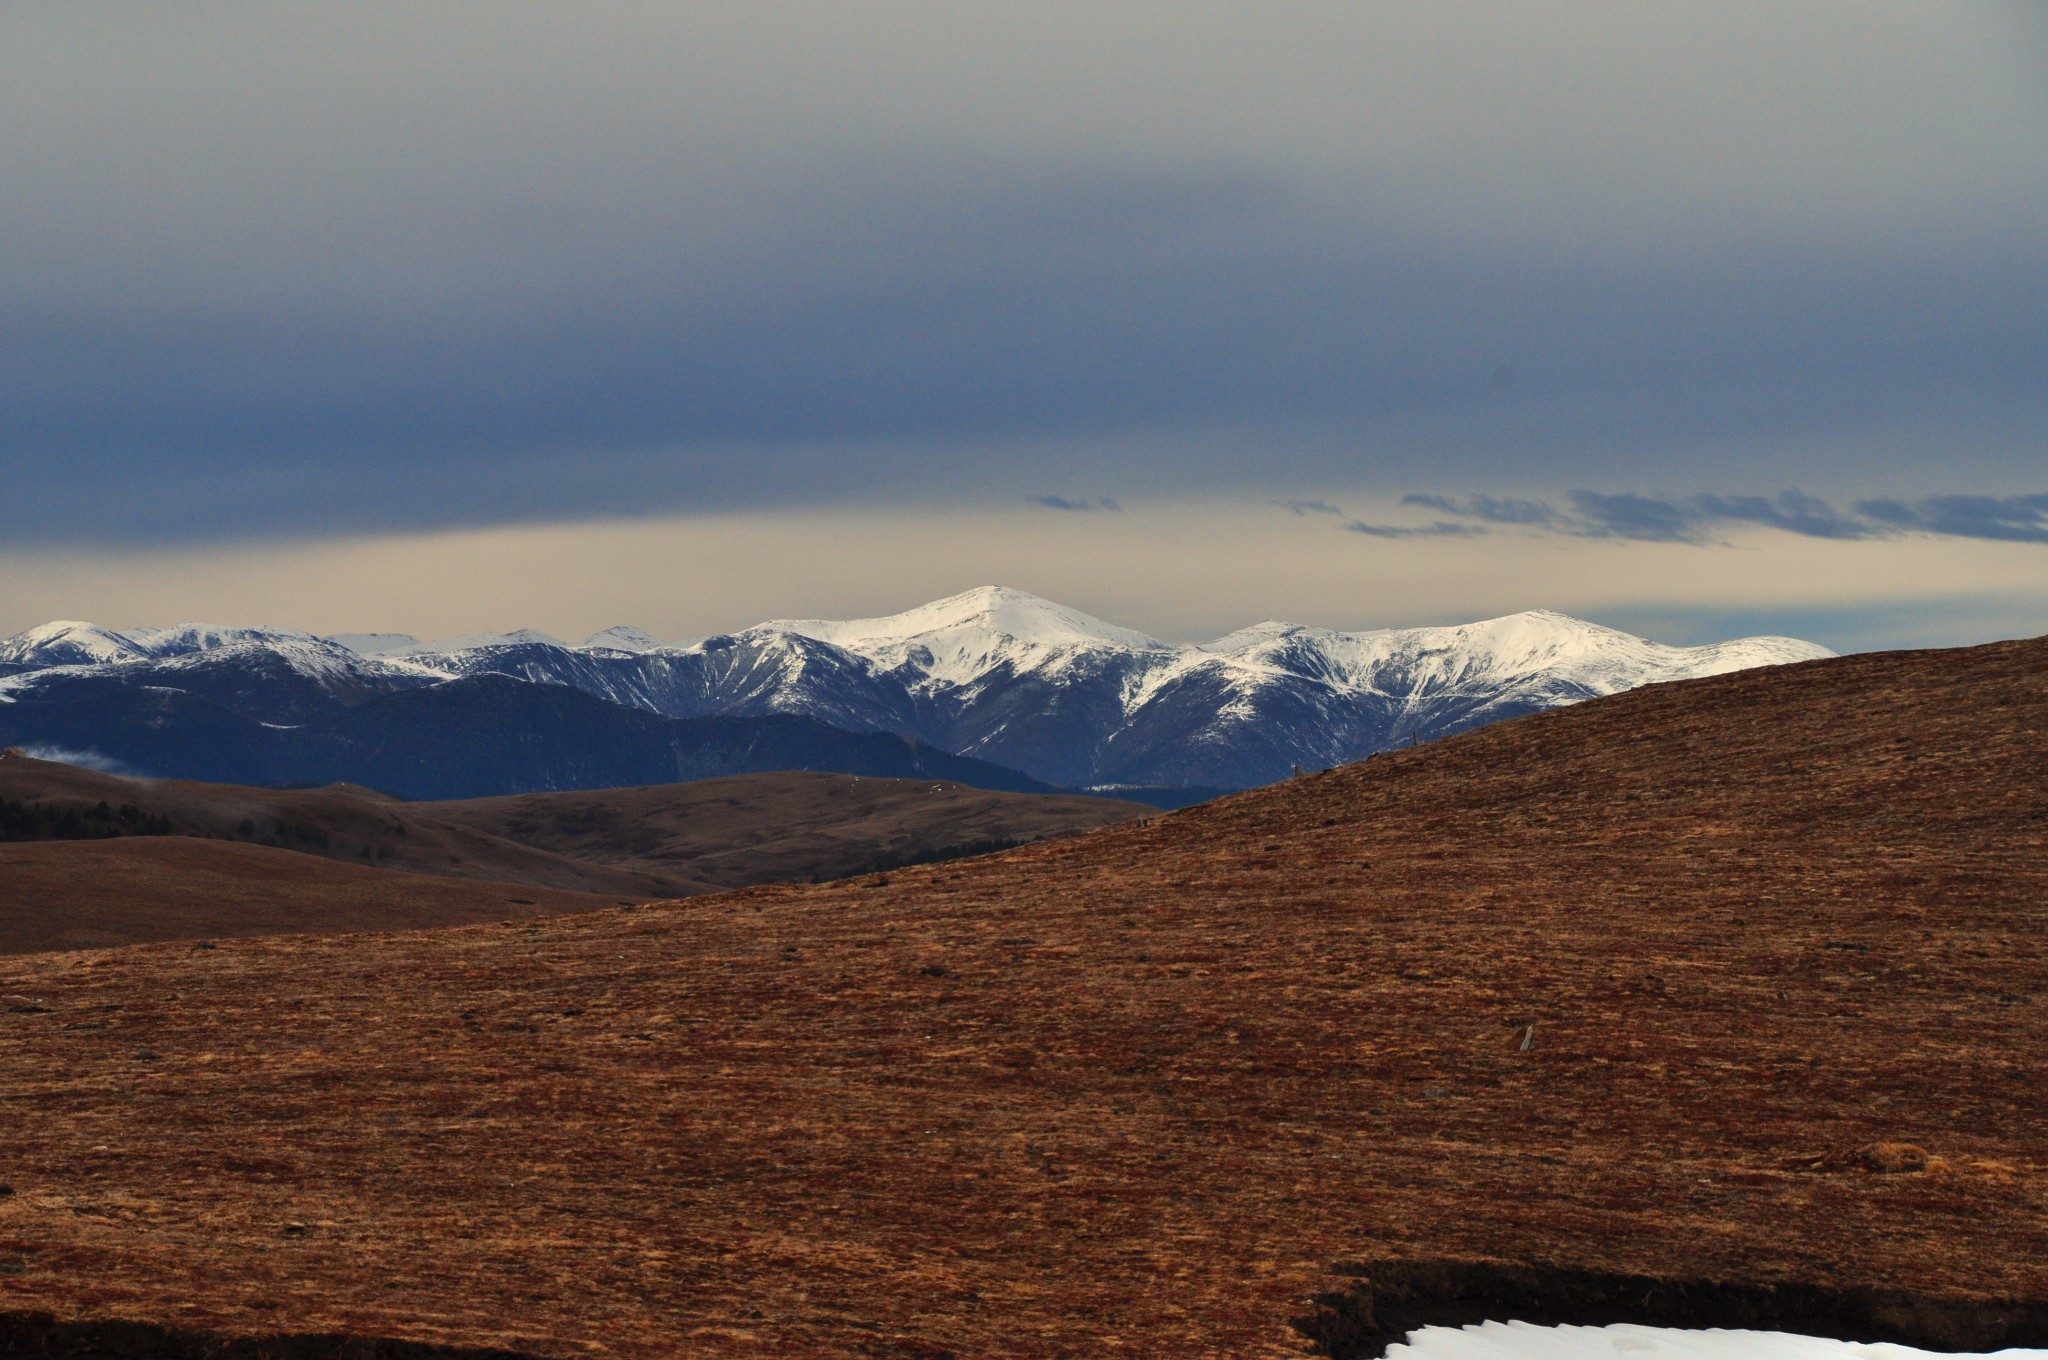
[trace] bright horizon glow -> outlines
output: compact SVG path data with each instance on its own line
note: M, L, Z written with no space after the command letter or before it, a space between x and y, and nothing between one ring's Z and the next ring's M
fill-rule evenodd
M776 618L848 619L889 615L981 585L1009 585L1170 642L1205 642L1266 619L1351 631L1470 622L1543 607L1679 645L1765 632L1801 637L1841 652L1904 645L1947 645L2048 632L2048 586L2039 545L1914 537L1838 542L1749 527L1712 546L1498 534L1472 539L1381 540L1269 505L1211 500L1128 507L1116 515L964 508L946 515L873 509L619 520L274 544L0 556L0 636L64 617L118 629L192 622L289 627L319 634L405 632L426 639L531 628L572 641L620 624L642 628L662 643L740 629Z

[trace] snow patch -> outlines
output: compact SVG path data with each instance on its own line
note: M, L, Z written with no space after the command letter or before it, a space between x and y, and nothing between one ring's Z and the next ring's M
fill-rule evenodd
M346 633L327 636L325 640L366 657L381 657L399 652L408 647L418 646L419 640L409 633Z
M1518 1322L1490 1322L1458 1328L1426 1327L1409 1334L1408 1341L1387 1347L1387 1360L1620 1360L1640 1357L1644 1360L1933 1360L1939 1353L1949 1360L1984 1360L1985 1355L1946 1354L1893 1343L1858 1343L1778 1332L1715 1329L1687 1330L1627 1324L1603 1326L1540 1326ZM2048 1360L2048 1350L2015 1348L1988 1353L2002 1360Z
M580 650L605 650L639 654L659 650L659 645L653 637L645 631L635 627L620 625L596 633L584 639L578 646Z

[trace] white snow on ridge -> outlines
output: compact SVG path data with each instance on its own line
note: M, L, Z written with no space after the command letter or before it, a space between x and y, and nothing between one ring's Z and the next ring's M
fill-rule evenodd
M843 621L807 620L777 620L763 626L801 634L850 648L886 646L967 632L992 635L1034 645L1054 647L1100 645L1156 650L1170 646L1145 634L1113 625L1068 607L1009 587L984 586L891 616Z
M260 627L224 627L199 623L187 623L167 627L128 630L124 635L152 658L174 657L246 644L295 643L315 644L320 641L311 634L297 630Z
M0 642L0 663L15 662L49 665L86 664L104 664L133 659L145 655L142 649L124 634L83 621L60 620L33 627Z
M1423 1327L1387 1349L1387 1360L1615 1360L1625 1356L1656 1360L1937 1360L1985 1360L1985 1352L1976 1355L1939 1353L1892 1343L1860 1343L1778 1332L1712 1329L1688 1330L1632 1325L1547 1327L1517 1322L1490 1322L1461 1328ZM2048 1360L2048 1350L2016 1348L1987 1353L2001 1360Z
M1341 689L1375 689L1391 668L1429 688L1473 678L1548 674L1605 694L1654 680L1690 678L1832 655L1827 649L1791 638L1757 637L1692 648L1661 645L1544 609L1463 625L1347 632L1269 620L1195 646L1172 644L1015 589L988 585L890 616L850 620L775 620L743 631L747 635L791 634L832 644L889 670L910 668L940 687L968 685L1005 663L1018 672L1059 665L1082 653L1123 654L1140 664L1134 697L1187 669L1221 658L1250 678L1264 674L1312 677ZM322 639L297 630L192 624L120 632L77 621L57 621L0 641L0 662L87 665L181 656L247 644L331 646L372 659L436 658L485 648L536 644L587 653L691 652L704 640L660 646L645 631L622 624L572 645L534 629L422 641L403 633L342 634Z
M1061 667L1088 653L1175 655L1181 649L1135 630L1125 629L1048 600L1007 587L985 586L892 616L844 621L778 620L760 627L796 634L832 644L871 660L887 671L905 668L922 673L928 686L950 688L965 686L1006 665L1015 673Z
M414 641L377 649L365 654L384 659L419 657L436 657L492 647L538 645L570 650L569 645L554 636L538 630L519 629L502 633L480 633L423 642Z
M328 635L325 640L367 657L377 657L400 651L407 647L418 645L419 639L408 633L349 633Z
M1014 589L983 587L895 615L846 621L784 620L710 638L659 646L642 630L615 626L572 646L532 629L421 642L402 634L350 634L324 640L288 630L222 629L197 625L119 633L82 623L52 623L0 643L0 703L68 671L115 670L150 679L160 670L188 685L222 667L273 676L287 666L339 698L487 673L574 688L603 699L679 718L718 713L798 712L850 730L894 731L1070 786L1107 782L1241 786L1283 777L1290 767L1344 763L1392 746L1647 684L1829 656L1826 649L1788 638L1751 638L1696 648L1668 647L1554 612L1537 610L1458 626L1345 632L1268 620L1202 646L1172 644Z
M79 621L58 621L32 628L0 642L0 663L26 663L44 666L101 665L179 657L247 644L316 643L319 639L298 630L255 627L223 627L200 623L118 631Z
M622 625L610 628L591 635L577 645L577 650L601 650L618 651L639 654L659 650L659 645L651 635L639 628Z
M754 644L779 673L760 672L756 684L802 685L808 664L803 652L822 642L877 675L894 673L922 696L969 703L997 675L1055 684L1092 677L1109 680L1126 718L1181 681L1195 680L1228 693L1219 716L1257 713L1253 697L1272 687L1311 684L1332 695L1381 696L1411 708L1445 696L1488 694L1563 703L1654 683L1829 656L1827 649L1791 638L1757 637L1692 648L1665 646L1551 611L1536 610L1463 625L1347 632L1268 620L1199 646L1175 645L1009 587L985 586L890 616L850 620L779 620L732 635ZM295 630L185 626L120 632L63 620L0 641L0 661L49 668L197 658L232 648L267 648L305 674L326 676L346 667L343 658L436 679L467 673L494 649L539 645L572 654L543 668L640 658L692 657L704 651L704 640L661 647L643 630L619 625L571 646L534 629L421 642L406 634L349 634L323 640ZM609 694L646 707L648 699Z
M922 673L928 689L967 687L1005 664L1015 673L1059 668L1084 653L1123 653L1136 665L1123 693L1127 712L1193 670L1222 667L1236 684L1252 686L1287 677L1312 679L1347 692L1385 693L1390 681L1403 693L1431 693L1470 685L1542 677L1598 696L1649 683L1830 656L1826 648L1789 638L1752 638L1694 648L1665 646L1552 611L1537 610L1464 625L1350 633L1268 620L1199 646L1175 646L1009 588L986 587L889 617L846 621L786 620L760 626L828 641L891 670L905 668Z
M1541 676L1577 686L1592 694L1607 694L1657 681L1693 678L1757 666L1832 656L1828 649L1790 638L1752 638L1694 648L1665 646L1552 611L1539 610L1463 625L1350 633L1271 622L1244 629L1195 650L1249 664L1312 676L1345 691L1381 692L1389 676L1401 676L1404 690L1423 693Z

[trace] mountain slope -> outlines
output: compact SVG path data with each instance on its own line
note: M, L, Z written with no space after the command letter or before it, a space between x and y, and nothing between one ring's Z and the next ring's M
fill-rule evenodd
M888 618L838 623L805 621L763 625L826 641L865 658L903 684L919 703L920 733L933 743L1069 785L1252 785L1284 778L1296 765L1319 768L1508 717L1646 684L1826 656L1826 649L1785 638L1754 638L1702 648L1665 647L1544 610L1464 626L1349 633L1267 622L1198 648L1175 647L1016 591L990 586Z
M2048 1043L2048 642L1868 655L1644 688L1065 841L827 886L764 888L661 907L363 941L273 940L0 963L0 989L37 1009L0 1014L0 1059L10 1079L7 1307L76 1319L168 1320L221 1337L333 1332L554 1356L1294 1356L1371 1354L1396 1303L1458 1322L1533 1296L1618 1319L1676 1298L1697 1327L1768 1317L1798 1329L1972 1351L2048 1342L2048 1085L2038 1078Z
M869 776L952 780L977 787L1022 792L1053 791L1016 771L942 751L886 732L847 732L807 717L782 714L677 719L603 700L569 686L525 682L493 672L430 684L401 686L346 705L326 687L294 675L265 684L268 667L233 666L189 690L160 683L162 672L117 666L101 671L68 668L15 677L10 702L0 702L0 745L65 752L65 758L220 783L281 786L355 783L407 798L481 797L523 792L646 785L766 771L815 768Z

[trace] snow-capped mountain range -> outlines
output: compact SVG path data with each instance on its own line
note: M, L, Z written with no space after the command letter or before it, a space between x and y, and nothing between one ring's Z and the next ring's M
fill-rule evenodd
M191 692L274 726L304 721L311 708L488 674L577 689L605 701L670 717L801 715L847 731L893 733L1066 787L1251 786L1500 719L1654 683L1829 656L1827 649L1789 638L1755 637L1692 649L1665 646L1544 610L1459 626L1350 633L1277 622L1260 623L1204 645L1172 644L1016 590L986 586L889 617L845 621L773 620L736 633L661 646L639 629L613 628L573 645L530 630L424 643L399 633L320 637L293 630L187 626L119 632L75 622L50 623L0 642L0 706L94 680Z

